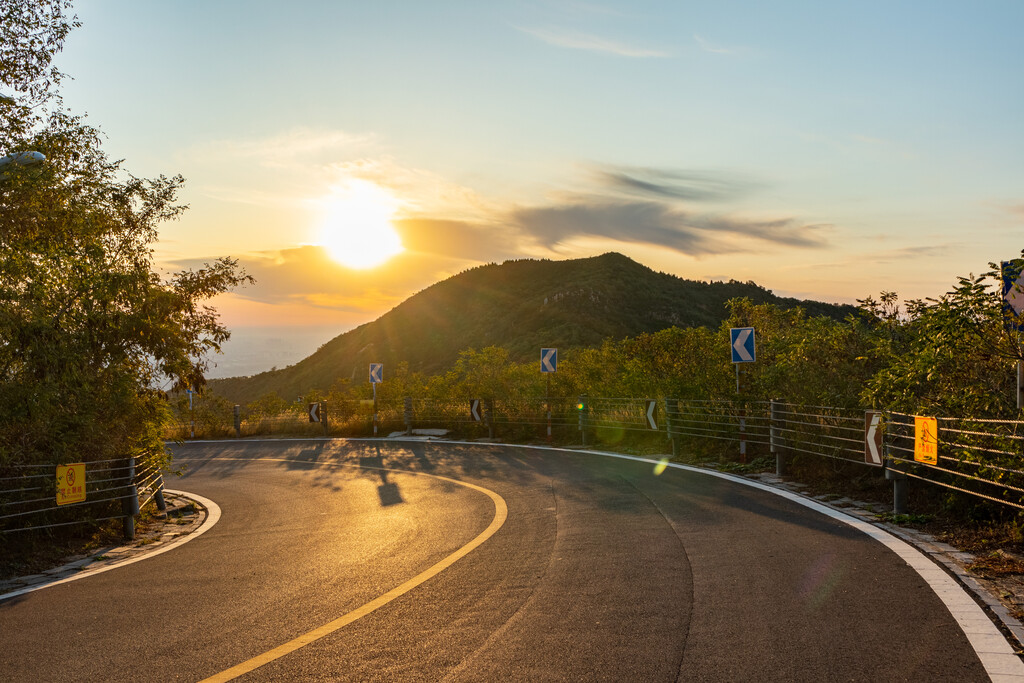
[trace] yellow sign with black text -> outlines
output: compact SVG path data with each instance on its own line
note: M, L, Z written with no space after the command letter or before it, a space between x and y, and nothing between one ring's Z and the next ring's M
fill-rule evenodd
M60 465L56 466L56 501L57 505L86 502L86 481L85 464L80 464Z
M936 418L915 416L915 442L914 457L915 461L930 464L937 464L938 460L937 453L938 439L937 422Z

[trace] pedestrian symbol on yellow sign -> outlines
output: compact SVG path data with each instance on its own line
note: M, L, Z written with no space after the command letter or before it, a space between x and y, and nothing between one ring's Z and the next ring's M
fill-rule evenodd
M915 461L935 465L938 461L937 453L938 439L937 418L915 416L915 444L914 457Z

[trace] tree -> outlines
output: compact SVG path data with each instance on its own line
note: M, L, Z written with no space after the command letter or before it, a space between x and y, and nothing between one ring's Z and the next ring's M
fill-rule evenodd
M131 455L165 459L161 428L169 413L160 387L202 387L206 353L217 350L230 334L204 300L251 280L230 258L221 259L198 270L184 270L165 279L156 273L152 248L160 224L176 217L187 208L177 203L182 177L135 178L102 152L99 131L63 108L56 88L62 75L51 64L69 31L77 25L67 1L6 0L0 14L0 91L14 96L14 103L4 103L5 123L0 129L0 152L39 151L47 160L39 166L8 165L0 179L0 464L105 459Z
M904 319L900 319L894 295L883 295L883 305L868 299L862 304L873 317L872 324L880 330L872 356L880 368L867 384L864 393L865 402L903 412L993 418L1017 417L1014 364L1023 358L1020 335L1009 326L1000 295L998 266L990 263L991 270L979 276L961 277L953 289L937 299L906 301Z

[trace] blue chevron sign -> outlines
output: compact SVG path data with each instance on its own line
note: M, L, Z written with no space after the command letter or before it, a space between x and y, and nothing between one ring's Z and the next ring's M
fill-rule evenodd
M542 348L541 355L541 372L544 373L557 372L557 348Z
M730 328L730 335L732 358L732 363L741 363L752 362L756 361L755 338L754 328L750 327L742 328Z

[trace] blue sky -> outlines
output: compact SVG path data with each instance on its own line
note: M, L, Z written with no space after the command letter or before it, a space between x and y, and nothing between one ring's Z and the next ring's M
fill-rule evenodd
M1021 132L1024 2L521 2L155 2L88 0L75 4L83 26L72 34L58 64L75 79L64 88L66 105L89 116L108 136L107 150L137 175L184 174L189 214L164 228L157 255L169 268L230 254L242 259L259 283L218 302L231 326L319 326L339 332L380 315L420 288L479 263L522 257L571 258L618 250L652 267L688 278L753 280L781 294L848 302L889 289L909 297L939 296L960 276L1019 253L1024 241L1024 136ZM395 230L404 248L372 269L337 264L323 249L331 241L325 215L343 223L348 199L370 185L388 194L392 226L362 225L365 234ZM339 225L334 247L353 238Z

